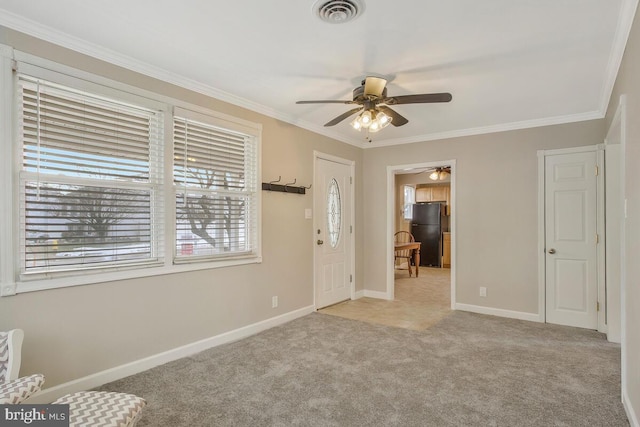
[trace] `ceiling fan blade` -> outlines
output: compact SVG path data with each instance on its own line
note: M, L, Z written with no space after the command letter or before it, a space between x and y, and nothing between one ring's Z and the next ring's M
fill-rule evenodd
M421 170L415 173L415 175L426 173L437 172L442 172L451 173L451 167L449 166L439 166L437 167L429 167Z
M361 108L359 107L348 111L338 116L324 125L326 127L333 126L339 123L347 118L352 115L361 110Z
M377 108L392 118L391 124L397 127L400 126L404 125L408 123L408 119L407 119L395 111L390 108L386 106L378 106Z
M431 103L450 102L452 99L452 95L449 93L434 93L430 94L424 94L406 95L390 97L386 98L382 102L389 105L409 104L420 103Z
M306 101L297 101L296 104L309 104L328 103L349 104L354 104L358 103L352 100L308 100Z
M382 78L369 76L365 78L364 87L364 95L369 95L377 97L381 97L384 90L386 86L387 80Z
M417 175L425 173L430 173L436 170L435 168L428 168L426 169L425 169L415 173L413 174Z

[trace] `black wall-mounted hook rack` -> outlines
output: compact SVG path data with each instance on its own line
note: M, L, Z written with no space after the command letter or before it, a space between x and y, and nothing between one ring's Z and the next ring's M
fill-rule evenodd
M262 182L262 190L269 191L273 191L289 193L298 194L305 194L307 189L311 189L311 184L309 187L301 186L294 186L298 180L296 179L292 182L284 184L276 184L282 180L280 175L277 180L269 182Z

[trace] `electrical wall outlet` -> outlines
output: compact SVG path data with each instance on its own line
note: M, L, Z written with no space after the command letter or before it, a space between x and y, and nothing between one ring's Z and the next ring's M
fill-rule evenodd
M482 297L486 297L487 295L487 288L485 287L480 287L479 290L479 296Z
M272 308L277 308L278 306L278 296L273 296L272 299Z

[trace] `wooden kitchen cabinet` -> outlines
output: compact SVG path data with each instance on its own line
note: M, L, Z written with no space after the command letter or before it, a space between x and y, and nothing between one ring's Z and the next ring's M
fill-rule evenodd
M449 186L434 186L430 188L431 190L431 201L446 201L448 205L448 198L449 198L447 194L449 189Z
M430 187L420 187L416 189L416 201L417 203L424 202L429 202L433 200L432 197L432 188Z
M438 201L442 201L446 202L448 209L450 205L450 185L434 185L430 186L420 187L416 188L416 203Z
M450 232L443 232L443 249L442 264L441 264L443 268L451 268L451 236Z

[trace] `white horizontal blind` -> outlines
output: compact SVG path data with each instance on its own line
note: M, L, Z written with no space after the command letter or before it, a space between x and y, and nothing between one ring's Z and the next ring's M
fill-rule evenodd
M115 266L160 260L162 253L162 194L160 187L162 180L161 144L162 114L145 108L87 93L24 75L18 75L18 131L22 146L22 158L20 203L21 233L21 261L23 273L35 273Z
M257 249L257 142L255 137L177 116L174 119L174 184L176 188L176 262L234 256L254 256Z

